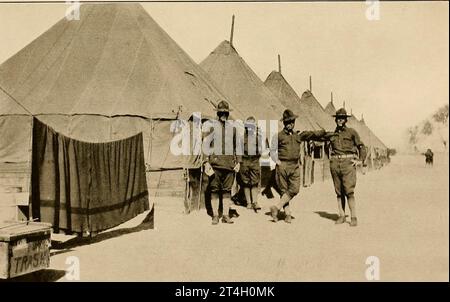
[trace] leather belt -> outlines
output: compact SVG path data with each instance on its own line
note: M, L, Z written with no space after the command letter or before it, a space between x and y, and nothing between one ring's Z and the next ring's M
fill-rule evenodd
M342 155L331 155L331 157L329 158L334 159L341 159L352 158L356 158L356 155L354 154L346 154Z

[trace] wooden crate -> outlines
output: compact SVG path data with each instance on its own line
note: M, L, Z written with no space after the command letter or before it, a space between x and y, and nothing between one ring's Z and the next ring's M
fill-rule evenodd
M0 279L7 279L23 275L44 269L50 267L51 224L44 223L30 222L5 221L0 223Z

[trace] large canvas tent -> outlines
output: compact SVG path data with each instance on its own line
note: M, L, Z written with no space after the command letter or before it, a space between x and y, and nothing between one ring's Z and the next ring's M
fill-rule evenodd
M328 115L310 90L307 90L302 93L301 99L301 103L307 106L317 124L323 129L327 131L333 131L335 127L335 124L331 116ZM316 144L313 152L313 156L315 164L314 174L314 178L323 180L327 179L331 177L329 167L329 158L327 157L326 146L325 142L324 143Z
M31 122L33 116L65 135L79 140L91 142L103 142L121 139L143 132L145 160L148 169L152 171L164 171L199 166L198 157L172 155L169 149L173 135L170 130L171 123L178 118L188 119L194 112L200 112L205 116L215 115L214 106L225 97L214 85L207 75L146 12L139 3L114 4L82 4L79 21L69 21L64 18L0 66L0 163L26 163L30 161ZM161 183L161 173L155 179ZM230 101L232 109L237 108ZM239 109L233 113L239 116Z
M247 116L253 115L257 120L279 120L285 108L264 84L238 53L233 45L228 41L223 41L211 54L199 64L213 80L229 100L232 100L234 105L244 114Z
M363 117L359 120L358 120L359 122L363 127L367 129L367 130L370 134L374 142L373 145L381 150L382 149L387 149L386 145L383 143L367 125L365 122L364 118Z
M332 99L326 106L324 110L329 116L330 114L330 117L336 113L336 106L335 108L334 103Z
M264 83L267 88L276 96L285 107L290 109L300 117L296 120L297 127L301 130L316 130L320 129L316 123L312 114L306 104L302 103L300 98L295 91L286 80L283 76L280 71L272 71L266 79Z
M313 94L310 90L306 90L308 91L303 92L301 99L302 103L307 105L311 113L316 121L320 126L328 131L330 131L334 129L335 128L335 124L332 117L328 114L325 111Z
M238 53L233 44L228 41L223 41L212 53L199 64L213 80L228 99L233 101L234 104L246 117L253 116L258 120L265 121L266 133L266 138L270 140L271 136L281 130L282 125L279 121L285 108L280 101L264 84L261 80ZM261 182L263 186L270 181L270 169L266 165L262 167L262 177ZM275 124L277 128L272 127L270 121Z
M380 168L388 162L389 158L388 153L388 149L386 146L375 134L366 124L364 118L362 118L358 121L361 126L368 134L370 138L370 145L371 147L369 160L371 165L375 168Z

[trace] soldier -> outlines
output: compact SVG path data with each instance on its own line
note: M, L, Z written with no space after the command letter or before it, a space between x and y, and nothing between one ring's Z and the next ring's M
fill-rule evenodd
M299 165L300 151L300 145L302 141L319 140L326 139L328 134L324 130L316 131L312 131L294 132L295 120L298 116L293 113L290 109L286 109L281 120L284 125L284 129L277 134L272 140L271 145L271 156L276 164L276 182L281 194L280 202L270 208L272 218L275 222L278 221L278 214L281 209L284 209L285 215L285 222L290 224L292 218L289 204L290 200L298 194L300 186L300 169Z
M233 222L229 216L231 203L231 190L233 185L235 172L239 171L240 163L239 165L240 159L236 154L236 134L233 126L228 119L230 111L228 103L225 101L220 101L216 108L218 119L220 129L213 129L216 131L222 131L221 135L214 136L221 139L214 139L212 143L221 143L220 154L215 154L215 152L207 157L205 164L205 171L211 171L212 173L209 178L209 183L211 194L211 204L213 212L212 224L217 225L219 221L219 205L220 195L222 198L223 212L222 221L223 223L232 224ZM228 127L233 130L233 134L230 138L225 129ZM230 145L232 146L233 154L225 154Z
M346 221L345 210L345 202L347 198L351 214L351 219L350 226L357 226L354 190L356 183L356 166L362 164L365 168L366 149L357 132L352 128L348 128L346 125L349 116L344 108L340 108L333 116L337 126L335 130L336 135L330 138L330 169L337 197L339 216L335 224L341 224Z
M431 149L427 149L426 153L422 153L425 157L425 159L426 165L431 165L432 167L433 163L433 159L434 155Z
M261 156L261 135L256 124L256 120L253 116L246 118L245 124L244 143L243 141L244 149L244 153L242 157L242 163L240 169L240 175L244 190L245 197L247 201L247 209L252 209L256 212L261 209L257 202L258 190L261 174L259 161Z

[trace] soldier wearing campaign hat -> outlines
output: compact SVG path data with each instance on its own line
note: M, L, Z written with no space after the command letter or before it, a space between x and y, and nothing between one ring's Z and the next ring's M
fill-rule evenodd
M276 164L276 181L281 193L281 198L278 204L270 208L272 218L275 222L278 221L278 215L280 210L284 209L285 215L285 222L290 224L292 218L289 206L289 202L298 194L300 186L300 168L299 164L300 154L300 145L302 141L321 140L326 140L329 135L325 130L313 131L294 131L295 121L298 115L294 114L291 109L286 109L283 113L281 120L285 127L276 135L272 139L270 152L272 159Z
M230 111L229 104L225 101L220 101L216 108L219 126L218 130L222 132L221 134L217 133L217 139L213 140L212 144L216 143L220 144L219 149L221 152L208 155L205 161L205 170L212 171L212 173L209 177L209 186L211 193L211 204L213 212L212 224L216 226L219 222L219 200L222 199L223 211L222 222L228 224L233 224L230 213L235 215L234 217L238 216L237 212L232 209L231 191L235 177L235 172L239 171L241 158L236 153L236 134L233 130L233 136L228 138L226 134L225 129L230 121L228 120ZM233 154L226 154L227 144L233 144Z
M348 201L351 214L351 219L350 226L357 226L356 209L354 191L356 184L356 166L361 165L365 166L365 161L367 153L366 149L359 135L355 129L346 126L348 118L352 116L347 114L344 108L339 108L333 116L336 123L335 136L330 137L330 169L337 197L339 216L335 224L341 224L346 221L345 210L345 202Z
M261 176L260 161L262 150L262 136L256 123L255 117L251 116L246 119L244 126L245 130L243 140L243 144L244 150L239 174L243 185L244 194L247 201L247 208L252 209L256 212L261 209L257 202L259 185Z

